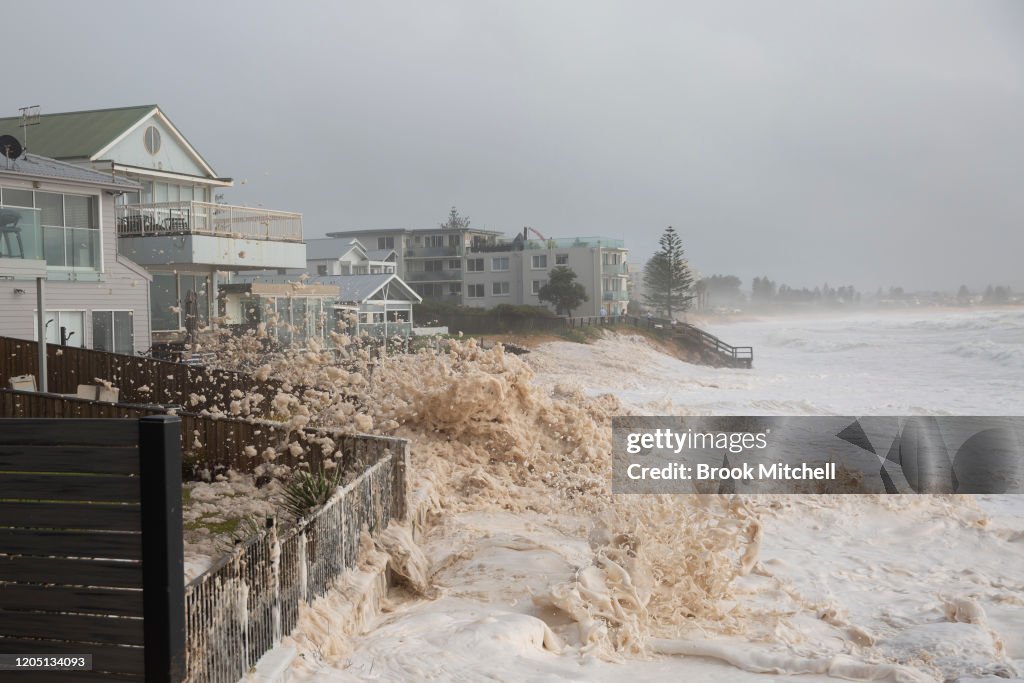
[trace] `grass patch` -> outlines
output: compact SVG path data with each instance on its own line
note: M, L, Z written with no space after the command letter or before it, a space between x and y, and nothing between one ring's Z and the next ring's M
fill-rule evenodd
M565 328L557 334L564 339L572 342L586 344L603 337L603 331L606 329L613 329L615 328L592 327L582 327L578 328Z

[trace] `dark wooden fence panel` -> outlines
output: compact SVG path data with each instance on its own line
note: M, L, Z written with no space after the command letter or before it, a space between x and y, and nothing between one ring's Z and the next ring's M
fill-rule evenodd
M330 458L345 470L355 473L363 472L377 452L365 452L365 437L333 430L307 429L295 430L281 423L228 417L218 417L181 412L181 447L185 464L184 475L190 479L201 479L227 469L243 472L251 472L264 461L264 452L269 448L276 452L275 462L293 467L305 464L315 470L322 466L325 459ZM166 414L163 408L106 403L59 395L16 391L0 388L0 417L33 418L37 417L80 418L139 418L144 416ZM116 448L96 457L113 463L117 461ZM3 443L0 439L0 470L4 461ZM256 454L250 456L246 451L246 446L252 446ZM298 444L297 454L292 454L291 444ZM65 453L62 458L71 458L71 453ZM334 443L332 448L325 441Z
M165 415L131 419L0 419L0 654L92 654L93 671L33 672L32 680L125 680L179 683L184 677L184 592L182 577L180 420ZM61 402L39 403L37 412L64 414ZM0 401L9 408L19 404L9 396Z
M255 416L266 416L264 411L285 384L275 379L259 380L252 374L210 368L143 357L47 344L48 392L75 395L79 384L93 385L107 381L120 391L118 399L121 403L180 405L196 410L217 408L227 413L234 398L231 393L238 390L249 397ZM7 388L10 376L37 375L37 342L0 336L0 387ZM194 404L191 399L192 394L205 397L205 401ZM253 396L258 393L265 398L256 404ZM300 393L305 387L291 389Z

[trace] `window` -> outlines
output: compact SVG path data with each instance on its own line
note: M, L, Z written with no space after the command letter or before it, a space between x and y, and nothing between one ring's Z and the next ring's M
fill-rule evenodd
M152 156L159 152L161 145L161 136L159 130L154 126L148 126L144 134L144 144L146 149Z
M377 249L394 249L395 247L394 237L379 237L377 240Z
M456 296L461 294L461 284L457 283L449 283L448 294Z
M417 284L412 286L413 290L423 298L435 298L443 296L445 290L442 284Z
M471 284L467 286L467 298L483 298L485 294L484 284Z
M444 247L444 235L427 235L424 239L424 245L427 247Z
M492 296L508 296L510 293L510 283L507 281L492 282Z
M424 262L424 270L427 272L442 272L444 269L444 260L429 260Z
M180 326L176 275L169 273L154 273L153 280L150 287L150 299L151 323L152 329L161 331L178 330Z
M616 252L609 253L608 251L603 254L603 265L618 265L621 263L622 255Z
M85 348L85 340L84 311L45 311L45 338L48 343L59 344L62 340L62 330L67 346ZM33 313L33 330L38 330L36 313Z
M4 190L4 203L32 204L40 210L40 222L42 230L44 255L48 266L70 269L99 270L101 232L98 225L95 197L47 192L17 191Z
M542 269L547 268L547 254L542 254L540 255L532 255L532 269Z
M93 311L92 315L93 333L93 346L95 350L111 352L122 354L132 354L134 349L133 311Z
M535 295L539 294L540 289L544 286L545 282L544 280L532 280L532 293Z
M509 270L509 257L493 257L492 260L492 271L505 271Z
M461 261L458 259L450 259L448 262L448 270L461 270Z
M458 248L460 245L460 235L449 235L448 242L448 246L451 248Z
M484 272L484 258L470 258L466 260L466 268L467 272Z
M555 265L568 265L569 259L569 254L557 254L555 258Z
M327 266L325 265L318 265L317 268L317 274L321 276L327 275Z

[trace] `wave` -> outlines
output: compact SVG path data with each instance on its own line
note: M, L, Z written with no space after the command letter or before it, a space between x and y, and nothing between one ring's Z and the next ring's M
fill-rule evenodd
M767 336L765 342L772 346L798 349L814 353L832 353L872 347L876 345L866 341L836 340L776 334Z
M979 315L975 314L971 315L965 314L925 318L893 324L892 328L897 328L933 331L958 331L1005 329L1024 329L1024 312L1001 312Z
M1007 367L1024 368L1024 345L1001 343L987 339L961 343L949 349L946 353L964 358L987 360Z

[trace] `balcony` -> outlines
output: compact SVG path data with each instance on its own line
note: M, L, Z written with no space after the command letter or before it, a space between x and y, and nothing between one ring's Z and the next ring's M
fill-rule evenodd
M415 246L417 247L410 247L405 249L405 258L431 258L461 256L461 248L457 246L425 247Z
M407 282L436 282L440 281L457 282L461 282L463 278L461 270L451 270L447 271L407 271L404 280Z
M604 291L602 297L604 301L628 301L629 299L628 291Z
M306 252L302 237L301 214L202 202L170 202L157 204L117 206L118 251L142 266L153 268L164 268L182 265L229 270L305 268Z
M117 235L124 237L192 234L256 240L302 242L302 215L297 213L270 210L259 208L191 201L117 206Z
M624 249L624 240L602 237L572 237L565 238L541 240L537 239L515 242L510 241L493 244L474 244L468 250L473 253L489 253L505 251L544 250L583 248Z
M627 265L624 262L619 264L602 264L601 271L603 275L611 275L624 276L628 275Z

